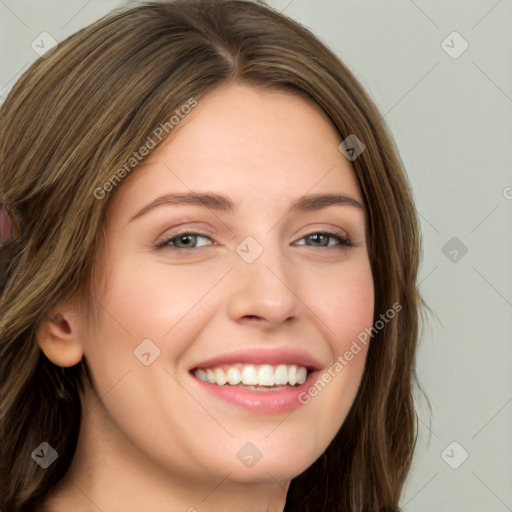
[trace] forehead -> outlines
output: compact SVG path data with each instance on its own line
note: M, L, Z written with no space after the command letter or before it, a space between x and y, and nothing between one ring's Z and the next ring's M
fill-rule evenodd
M230 85L209 94L184 118L174 130L133 173L116 195L113 207L117 204L140 206L166 192L214 191L230 196L237 205L276 205L292 202L295 198L309 193L343 193L362 201L358 185L349 162L338 149L341 140L326 116L317 105L297 95L239 85Z

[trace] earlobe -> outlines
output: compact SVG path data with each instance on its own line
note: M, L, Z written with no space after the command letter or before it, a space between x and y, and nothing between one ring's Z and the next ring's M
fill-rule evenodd
M42 351L49 360L57 366L66 367L74 366L79 363L83 356L83 348L78 329L77 318L71 309L65 311L61 310L43 321L38 328L36 334L37 343Z

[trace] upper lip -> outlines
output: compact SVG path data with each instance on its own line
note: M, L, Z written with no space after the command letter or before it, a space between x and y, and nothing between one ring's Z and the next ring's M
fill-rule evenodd
M245 364L266 364L275 365L284 364L301 366L305 367L310 371L317 371L323 367L312 355L304 351L289 347L282 347L266 348L256 347L252 348L241 349L217 356L199 363L194 366L191 370L202 368L211 368L215 366L240 363Z

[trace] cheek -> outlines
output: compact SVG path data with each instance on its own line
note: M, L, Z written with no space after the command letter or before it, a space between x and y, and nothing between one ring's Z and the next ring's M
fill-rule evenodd
M100 395L108 392L129 372L128 381L139 380L142 386L155 386L153 373L155 368L165 368L173 369L212 313L216 311L206 299L224 273L221 269L199 268L193 265L172 266L146 259L117 257L113 259L116 264L111 264L105 289L97 298L99 322L96 329L89 329L85 343L84 353ZM145 367L137 357L150 351L151 366ZM141 368L152 371L141 372Z
M356 339L359 334L372 325L374 313L374 290L373 279L369 262L362 260L337 270L308 285L310 290L307 294L309 303L313 305L314 311L323 324L323 331L332 351L332 356L341 354L349 348L352 340Z
M203 299L215 285L222 273L218 268L213 271L206 266L200 267L192 265L168 265L150 260L142 263L127 258L118 262L113 273L109 276L110 286L107 294L103 296L102 301L104 308L116 321L119 326L125 329L125 335L128 331L132 340L148 338L167 339L172 336L172 330L188 320L191 314L197 314L201 309Z
M332 364L321 373L314 384L301 398L301 402L307 404L304 410L305 414L315 416L323 427L322 436L333 437L344 421L355 398L364 370L370 338L366 333L372 328L374 315L374 288L370 264L366 261L360 261L344 269L342 273L323 280L323 288L315 287L316 293L309 293L309 299L319 320L316 325L322 330L331 352Z

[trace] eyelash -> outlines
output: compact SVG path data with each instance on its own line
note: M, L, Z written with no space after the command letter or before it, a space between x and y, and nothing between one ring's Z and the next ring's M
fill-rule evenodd
M169 249L179 254L190 254L190 252L200 249L202 247L196 248L178 248L168 243L183 236L197 235L209 239L211 242L211 238L205 234L199 232L185 231L167 238L157 243L155 247L159 250L165 249ZM356 246L351 243L349 239L345 237L343 233L338 231L314 231L301 238L302 240L313 235L324 235L338 240L340 249L352 247ZM330 250L335 248L332 246L316 246L318 248ZM309 246L314 248L315 246Z

